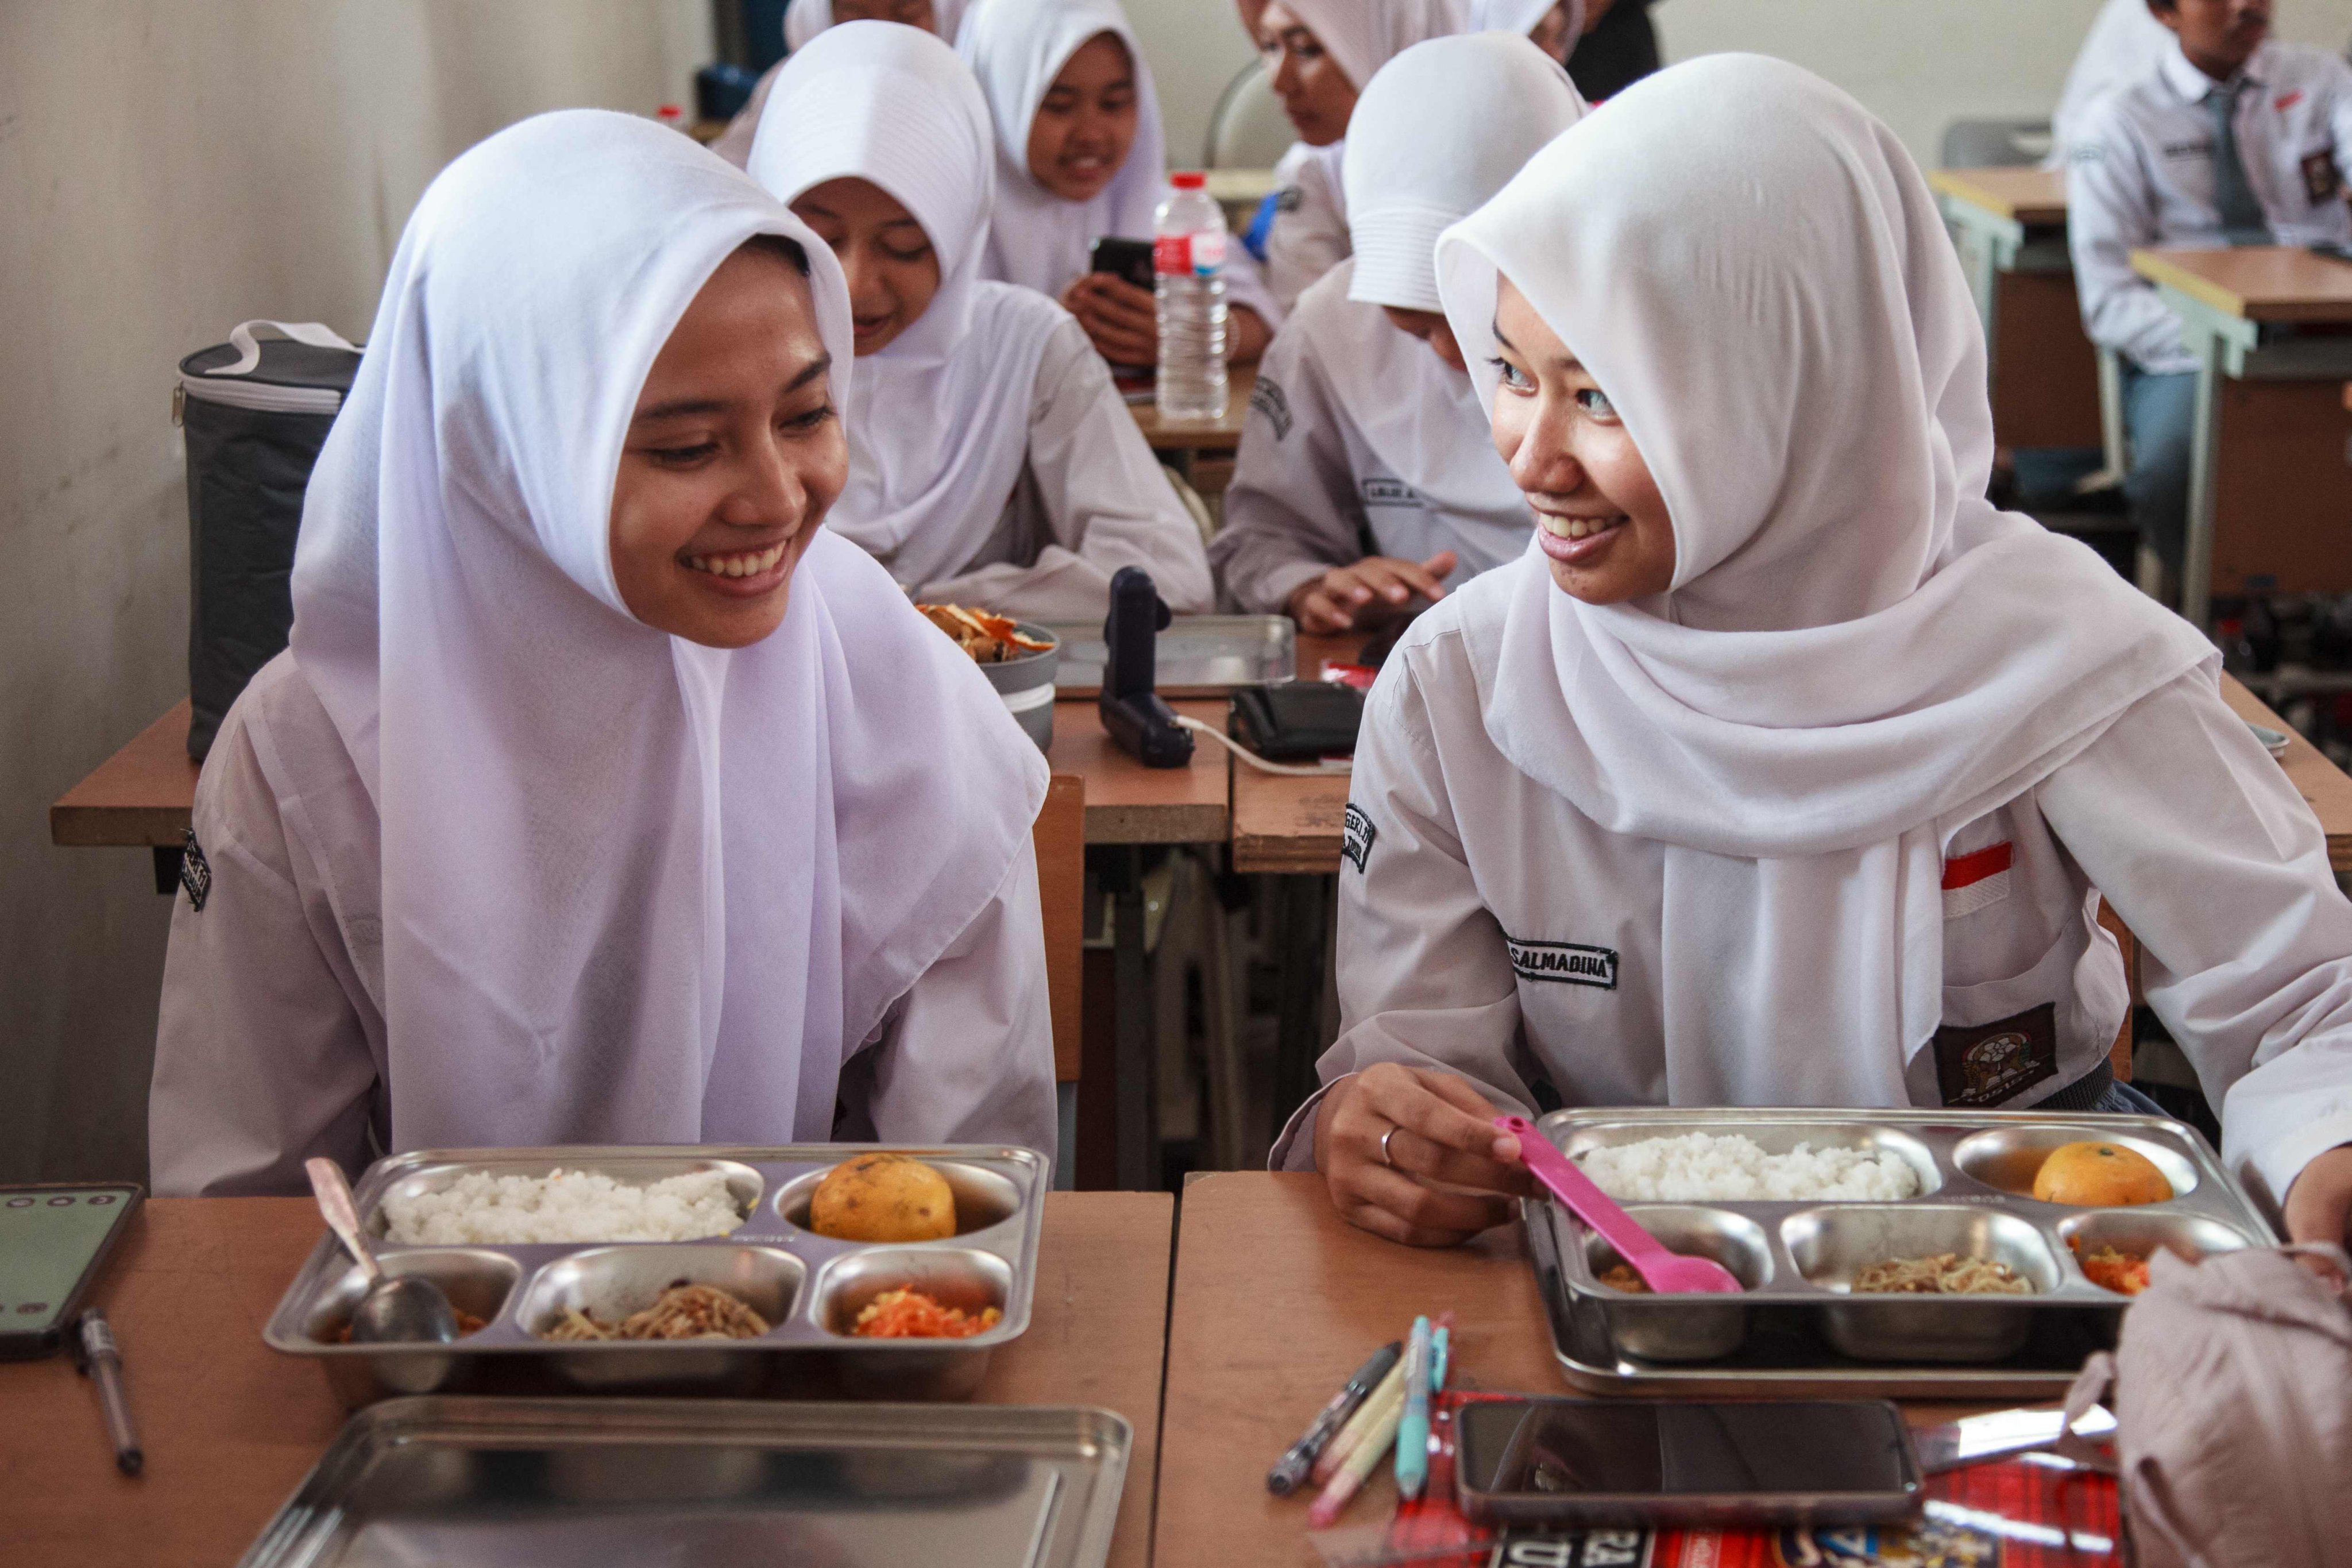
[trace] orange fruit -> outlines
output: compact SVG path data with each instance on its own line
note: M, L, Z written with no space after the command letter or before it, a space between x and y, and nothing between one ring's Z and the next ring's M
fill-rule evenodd
M2078 1142L2063 1145L2047 1155L2033 1181L2032 1195L2037 1200L2079 1206L2121 1206L2168 1201L2175 1195L2168 1180L2151 1160L2126 1146L2103 1142Z

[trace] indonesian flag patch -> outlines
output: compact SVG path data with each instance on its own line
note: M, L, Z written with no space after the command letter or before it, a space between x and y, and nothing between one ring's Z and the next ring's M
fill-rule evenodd
M2013 844L2005 841L1946 861L1941 885L1945 917L1948 921L1970 914L2009 897L2012 885Z

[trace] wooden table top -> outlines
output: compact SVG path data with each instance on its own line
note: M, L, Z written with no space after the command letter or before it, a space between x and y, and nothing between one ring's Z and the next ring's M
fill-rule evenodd
M1129 409L1149 445L1156 450L1186 450L1197 453L1230 453L1236 448L1256 381L1256 369L1251 366L1233 366L1229 372L1229 393L1225 416L1217 421L1162 422L1153 403L1129 404Z
M1148 770L1108 742L1093 700L1069 700L1056 706L1055 742L1049 755L1055 773L1083 775L1087 792L1087 838L1089 843L1223 843L1230 832L1228 769L1222 750L1203 745L1188 769ZM191 708L184 700L51 805L51 842L63 847L178 847L190 822L198 771L184 751ZM1179 712L1223 726L1225 705L1218 700L1173 703Z
M2321 257L2297 247L2247 247L2231 248L2183 250L2133 249L2130 261L2137 273L2157 283L2170 286L2226 316L2270 323L2352 324L2352 265Z
M1931 187L1940 194L2029 227L2062 225L2067 220L2067 196L2064 172L2028 166L1933 171L1927 176Z
M41 1362L0 1363L0 1563L219 1566L235 1561L293 1490L341 1426L345 1414L319 1370L267 1349L259 1329L324 1227L309 1199L152 1200L111 1264L100 1298L121 1342L127 1389L145 1448L145 1473L128 1479L114 1469L93 1393L62 1353ZM978 1402L1110 1408L1132 1423L1135 1439L1110 1561L1134 1568L1148 1563L1174 1201L1166 1194L1053 1193L1047 1199L1031 1329L993 1358Z
M2326 836L2331 867L2338 872L2352 871L2352 779L2235 678L2225 673L2221 683L2224 700L2241 719L2286 733L2289 746L2279 765L2320 821Z
M1236 874L1331 874L1338 870L1349 776L1295 777L1269 774L1236 763L1233 786L1233 856ZM1301 636L1297 640L1297 679L1319 679L1324 661L1353 662L1367 639L1360 634L1334 637Z
M1184 1193L1170 1325L1154 1558L1156 1568L1235 1563L1318 1565L1321 1560L1306 1540L1307 1493L1276 1500L1265 1489L1265 1472L1363 1359L1382 1343L1405 1335L1415 1314L1454 1310L1452 1364L1457 1386L1570 1395L1550 1350L1541 1301L1516 1224L1450 1251L1403 1247L1352 1227L1332 1208L1320 1175L1232 1172L1196 1179ZM1388 1519L1396 1499L1386 1466L1341 1519L1347 1524ZM1948 1420L1968 1406L1909 1405L1920 1421Z

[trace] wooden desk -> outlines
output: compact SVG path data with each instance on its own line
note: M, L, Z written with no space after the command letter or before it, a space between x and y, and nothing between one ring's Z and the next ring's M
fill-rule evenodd
M1927 176L1969 273L1987 339L1991 400L1997 439L2011 447L2086 447L2103 445L2097 354L2083 331L2066 242L2066 195L2063 172L2012 167L1933 172Z
M2224 700L2242 719L2288 735L2288 749L2280 762L2291 783L2317 816L2326 836L2331 867L2339 873L2352 872L2352 779L2235 678L2225 674L2221 684Z
M1461 1249L1405 1248L1349 1226L1331 1206L1319 1175L1232 1172L1196 1179L1184 1193L1170 1329L1154 1554L1155 1568L1208 1568L1231 1563L1319 1565L1306 1538L1307 1494L1276 1500L1265 1489L1265 1470L1374 1346L1404 1334L1414 1314L1454 1310L1452 1364L1461 1384L1498 1391L1570 1394L1549 1349L1543 1307L1516 1226L1493 1232ZM1343 1518L1356 1523L1387 1519L1395 1500L1386 1465ZM1954 1406L1913 1406L1927 1420L1952 1419Z
M2352 374L2352 267L2294 247L2268 247L2203 250L2134 250L2131 262L2181 319L2185 342L2199 362L2182 611L2200 626L2210 626L2212 595L2270 592L2352 592L2352 468L2345 459L2348 422L2338 385Z
M1196 456L1230 456L1236 448L1256 381L1255 366L1234 366L1229 369L1229 394L1225 416L1216 421L1162 421L1153 403L1130 404L1129 409L1149 444L1158 453L1188 460Z
M190 701L182 700L50 806L51 842L61 847L167 847L176 851L189 825L199 767L186 753L186 737L192 716Z
M128 1391L146 1450L145 1474L131 1480L114 1470L92 1392L63 1354L42 1362L0 1363L0 1561L24 1564L221 1565L233 1562L291 1492L340 1427L345 1415L318 1370L268 1350L259 1329L323 1227L309 1199L205 1199L152 1201L111 1265L100 1299L121 1341ZM1021 1340L999 1352L976 1398L986 1403L1096 1406L1116 1410L1134 1426L1134 1442L1111 1562L1139 1568L1149 1561L1173 1204L1167 1194L1049 1194L1032 1326Z

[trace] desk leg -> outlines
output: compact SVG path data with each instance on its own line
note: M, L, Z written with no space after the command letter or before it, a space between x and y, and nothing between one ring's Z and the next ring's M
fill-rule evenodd
M1328 900L1337 878L1314 875L1289 875L1277 879L1276 909L1278 924L1277 1025L1273 1126L1278 1131L1316 1086L1315 1063L1326 1044L1321 1026Z
M1121 845L1104 853L1103 883L1111 897L1114 946L1115 1172L1119 1191L1153 1191L1160 1187L1159 1144L1153 1102L1156 1071L1147 953L1140 849Z
M2210 633L2212 569L2217 503L2222 341L2209 332L2197 344L2199 364L2192 428L2192 442L2180 614L2196 626Z
M166 897L175 894L181 888L184 850L177 847L153 846L152 849L156 894Z

